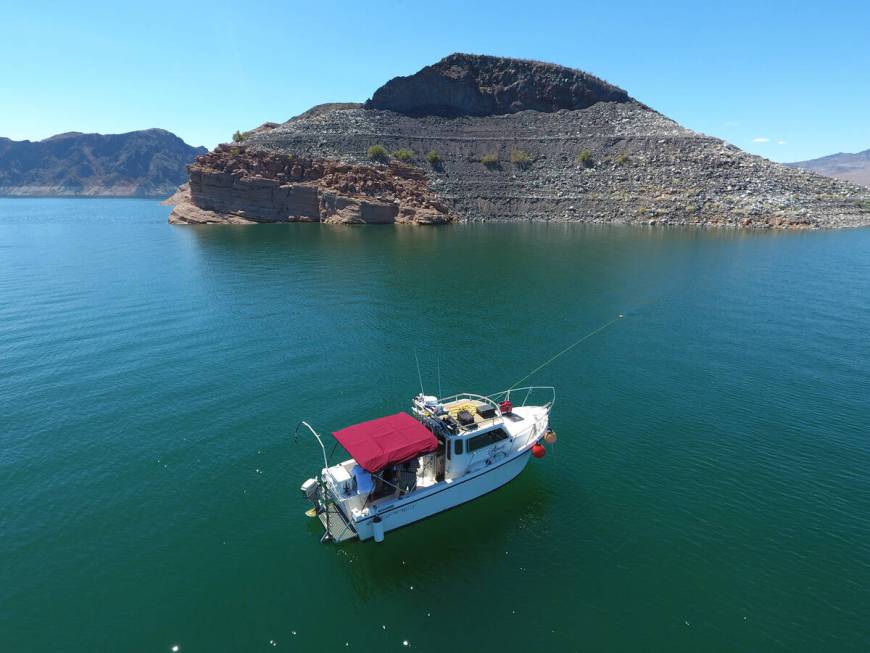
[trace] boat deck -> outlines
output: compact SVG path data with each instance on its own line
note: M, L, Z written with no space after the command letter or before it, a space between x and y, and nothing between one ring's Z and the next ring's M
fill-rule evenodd
M493 424L501 421L501 415L497 413L494 417L484 417L478 412L478 408L487 407L489 405L482 401L471 399L463 398L450 402L444 403L443 407L447 414L454 419L458 419L458 414L462 411L468 411L474 419L474 423L467 425L460 425L461 430L472 430Z
M352 526L350 526L340 509L333 503L329 503L326 511L319 513L318 516L325 530L323 541L330 540L337 543L343 542L357 537L358 535Z

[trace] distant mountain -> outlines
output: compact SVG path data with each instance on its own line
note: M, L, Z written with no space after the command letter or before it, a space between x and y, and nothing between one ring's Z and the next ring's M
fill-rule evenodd
M149 129L121 134L89 134L70 132L56 135L41 141L15 141L0 137L0 195L29 196L166 196L187 179L186 167L196 156L207 152L206 148L190 146L170 132L160 129Z
M787 166L805 169L827 176L842 179L870 187L870 149L861 152L855 153L839 153L811 160L791 163L786 163Z

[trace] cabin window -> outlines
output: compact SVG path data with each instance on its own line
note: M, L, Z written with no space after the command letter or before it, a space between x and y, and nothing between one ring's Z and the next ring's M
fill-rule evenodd
M463 440L459 439L455 440L455 454L460 456L463 452Z
M472 452L508 438L508 434L501 428L498 428L468 439L468 452Z

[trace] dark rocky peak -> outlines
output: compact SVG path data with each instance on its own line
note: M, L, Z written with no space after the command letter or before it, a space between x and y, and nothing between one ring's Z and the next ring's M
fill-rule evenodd
M525 110L552 112L564 109L584 109L598 102L629 102L633 99L623 90L583 71L548 63L491 56L456 53L448 56L410 76L394 78L379 88L365 104L366 109L389 110L413 116L434 115L451 117L467 115L482 116L514 113Z

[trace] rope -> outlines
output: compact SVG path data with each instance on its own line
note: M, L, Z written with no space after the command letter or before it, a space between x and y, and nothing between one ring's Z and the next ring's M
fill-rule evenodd
M624 317L620 313L618 317L614 318L608 322L588 333L534 369L525 376L508 388L509 391L566 353L586 340L592 337L610 326Z

